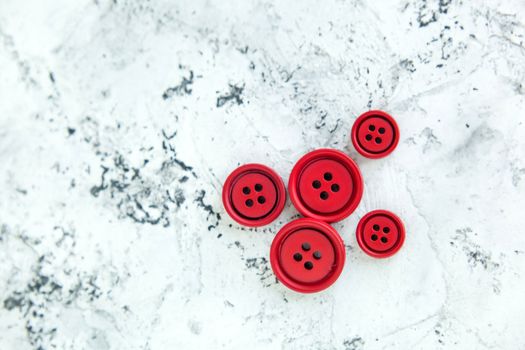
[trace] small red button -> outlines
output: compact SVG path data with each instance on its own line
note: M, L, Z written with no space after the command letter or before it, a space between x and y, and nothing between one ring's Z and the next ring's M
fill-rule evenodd
M363 183L361 174L355 162L345 154L339 151L331 149L319 149L304 155L295 165L290 176L288 187L292 202L299 212L305 216L329 222L334 222L342 220L351 214L359 204L363 191Z
M270 260L272 268L279 281L289 288L297 292L308 293L318 292L327 288L335 282L341 273L345 262L345 248L344 243L337 231L327 223L309 218L301 218L286 224L278 233L273 240L270 252Z
M359 222L356 231L356 236L358 244L365 253L373 257L380 258L385 258L394 255L403 245L405 238L405 229L401 220L394 214L385 210L376 210L366 214Z
M267 225L277 218L282 211L284 207L286 199L286 192L283 181L272 169L260 164L246 164L234 170L228 177L224 184L222 195L223 204L227 212L234 220L240 224L253 227Z
M351 133L351 140L356 150L363 156L374 159L384 157L390 154L397 146L400 136L399 129L395 120L388 114L379 110L373 110L365 113L358 117L353 125Z

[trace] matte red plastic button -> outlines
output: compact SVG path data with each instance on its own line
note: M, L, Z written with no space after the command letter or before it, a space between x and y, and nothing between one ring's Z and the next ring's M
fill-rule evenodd
M378 110L373 110L365 113L358 117L352 127L351 138L353 144L356 150L362 155L369 158L380 158L389 155L397 146L400 136L399 129L395 120L388 113Z
M341 273L344 265L345 257L345 247L343 241L335 229L326 223L311 218L302 218L289 223L280 230L273 240L270 252L270 260L272 268L279 281L289 288L298 292L307 293L318 292L327 288L335 282Z
M385 210L376 210L366 214L359 222L357 227L356 234L357 241L362 250L369 255L378 258L384 258L389 257L396 253L400 249L404 242L405 238L405 229L401 220L394 214Z
M292 202L299 212L305 216L329 222L339 221L350 215L360 202L363 191L363 183L361 174L355 162L345 154L339 151L331 149L320 149L311 152L302 157L295 165L290 176L288 188Z
M224 183L222 195L223 204L227 212L234 220L240 224L253 227L266 225L276 219L283 210L286 198L286 193L283 181L272 169L260 164L246 164L236 169L232 172Z

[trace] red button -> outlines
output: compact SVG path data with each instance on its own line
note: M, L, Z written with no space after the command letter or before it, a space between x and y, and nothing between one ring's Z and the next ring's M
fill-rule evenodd
M286 199L286 191L282 180L272 169L260 164L246 164L236 169L232 172L224 183L222 195L223 204L227 212L234 220L240 224L253 227L267 225L277 218L282 211L284 207Z
M295 165L290 176L288 188L292 202L299 212L305 216L329 222L334 222L342 220L351 214L359 204L363 191L363 181L359 170L355 162L345 154L339 151L331 149L319 149L304 155Z
M356 236L358 244L365 253L376 258L384 258L392 256L400 249L404 242L405 238L405 229L401 220L394 214L385 210L376 210L366 214L359 222L356 231Z
M351 140L356 150L363 156L374 159L384 157L390 154L397 146L400 136L399 129L395 120L388 114L379 110L373 110L365 113L358 117L353 125L351 133Z
M341 273L345 262L345 248L344 243L337 231L327 223L309 218L301 218L286 224L278 233L273 240L270 252L270 260L272 268L279 281L289 288L298 292L307 293L318 292L327 288L335 282Z

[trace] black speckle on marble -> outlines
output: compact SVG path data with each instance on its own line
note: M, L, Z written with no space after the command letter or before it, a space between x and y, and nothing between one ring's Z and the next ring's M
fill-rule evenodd
M326 111L320 111L319 119L315 124L315 128L319 130L320 129L326 125L326 124L325 120L328 114Z
M17 190L15 191L23 195L27 195L28 191L24 189L18 188L14 189Z
M364 344L365 344L364 340L360 337L353 337L355 338L345 340L343 341L343 345L345 350L360 350L364 348Z
M404 69L411 73L414 73L416 70L415 66L413 61L408 59L403 59L405 60L400 61L400 67Z
M480 245L474 242L472 238L478 235L469 227L457 229L453 238L452 245L460 245L466 256L468 264L473 268L480 267L487 271L495 271L500 267L500 263L494 261L491 253L481 249Z
M107 184L105 184L105 176L106 174L109 170L109 168L102 166L101 165L102 170L100 184L92 187L90 191L91 195L95 197L98 197L99 193L104 190L107 189Z
M511 161L510 166L512 175L511 179L513 187L518 187L520 183L525 175L525 167L522 167L518 161Z
M203 209L207 215L206 218L209 222L210 218L213 222L213 224L210 224L207 228L208 231L210 231L218 226L220 221L221 221L221 215L214 210L213 206L204 202L204 199L206 195L206 191L204 190L200 190L199 192L198 190L196 197L194 201L196 203L198 207Z
M177 157L177 152L174 144L172 141L175 137L177 135L177 131L174 131L171 135L167 134L165 130L162 130L161 132L164 139L162 142L162 148L169 157L169 159L164 161L161 166L161 170L164 170L174 165L176 165L185 171L189 172L195 178L197 178L197 174L194 172L193 167L189 165Z
M249 258L245 259L245 265L247 269L256 271L256 273L264 287L268 287L272 285L277 283L272 271L269 265L268 259L264 257L257 257L255 258Z
M436 336L437 340L440 345L444 345L445 343L444 339L445 340L446 338L443 329L444 328L442 324L439 322L435 325L434 330L434 335Z
M25 303L24 297L19 294L21 293L15 292L10 296L4 300L4 308L9 311L14 310L12 309L17 308L22 311L22 305L23 307Z
M107 140L101 140L99 123L90 117L86 117L81 123L80 133L83 140L92 145L95 155L100 158L101 171L99 184L92 186L90 190L91 195L113 204L117 208L119 218L126 218L138 224L161 225L165 227L170 226L174 213L182 207L186 200L184 189L191 175L194 179L198 177L193 167L178 157L176 146L178 130L168 131L161 129L157 141L161 143L161 148L150 145L132 146L108 151L106 146ZM118 135L128 132L129 126L118 122L116 126L110 129ZM131 155L137 152L141 153L138 163L125 155ZM149 159L156 153L160 152L160 162L150 162ZM101 196L102 192L107 195Z
M185 196L183 190L177 187L166 189L159 179L152 177L144 178L141 173L141 169L130 166L122 154L117 153L113 158L113 164L106 166L101 166L103 170L101 176L100 184L92 187L91 194L97 198L104 191L109 191L109 197L105 197L115 203L119 213L119 217L126 217L139 224L146 224L155 225L160 224L165 227L169 226L171 221L169 213L181 207L185 200ZM160 170L167 175L171 175L169 168L165 167ZM145 163L142 167L147 167L149 163Z
M248 52L249 47L248 46L244 46L244 47L237 48L238 51L242 54L247 54Z
M224 106L227 102L231 101L239 105L243 104L243 101L242 96L244 88L244 84L240 85L229 84L229 92L225 94L218 97L216 103L216 107L219 108Z
M330 135L331 134L334 134L337 129L338 131L339 125L340 127L341 120L339 117L336 121L336 123L334 127L329 130Z
M184 203L186 199L183 191L179 188L176 188L173 196L170 192L170 190L166 190L166 194L167 194L169 200L173 203L174 203L179 207Z
M192 91L192 85L194 82L194 72L190 70L188 77L183 77L181 82L177 85L166 89L162 95L162 97L165 101L169 99L176 95L176 96L191 95Z
M422 0L417 2L418 3L417 16L417 21L420 28L426 27L427 26L438 21L438 17L448 13L450 4L451 4L452 0L439 0L439 2L430 1L426 0Z
M102 291L96 283L97 277L97 272L91 273L81 270L77 270L79 259L75 250L76 242L73 231L56 226L55 229L63 232L62 238L55 242L56 246L63 253L65 258L58 258L52 251L35 257L27 262L31 267L27 279L9 284L4 292L5 297L2 301L3 308L9 312L18 312L23 321L28 343L35 349L53 349L59 346L55 337L61 331L59 327L61 323L57 323L56 314L59 310L70 307L77 301L84 304L92 303L103 295ZM4 225L1 229L9 239L22 241L26 245L34 249L40 244L38 240L28 238L25 233L13 231ZM61 281L76 280L74 287L65 287ZM67 245L63 244L65 240L69 240Z

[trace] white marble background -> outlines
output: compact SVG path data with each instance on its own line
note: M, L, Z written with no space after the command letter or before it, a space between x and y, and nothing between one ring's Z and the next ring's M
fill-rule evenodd
M128 0L30 1L0 0L0 349L360 349L525 349L525 4L522 0L480 1L435 0L361 1L218 1ZM321 147L341 148L359 162L365 181L364 198L355 213L335 226L346 242L348 258L344 271L334 287L316 295L299 295L277 283L268 263L269 246L277 230L298 215L289 202L277 222L256 231L238 226L226 215L220 200L221 185L228 173L241 163L260 162L275 168L286 181L293 164L304 152ZM402 134L398 149L385 160L366 160L357 154L347 139L355 117L369 108L385 109L397 118ZM376 207L392 210L401 216L408 230L404 248L391 259L375 260L360 252L353 233L360 217Z

